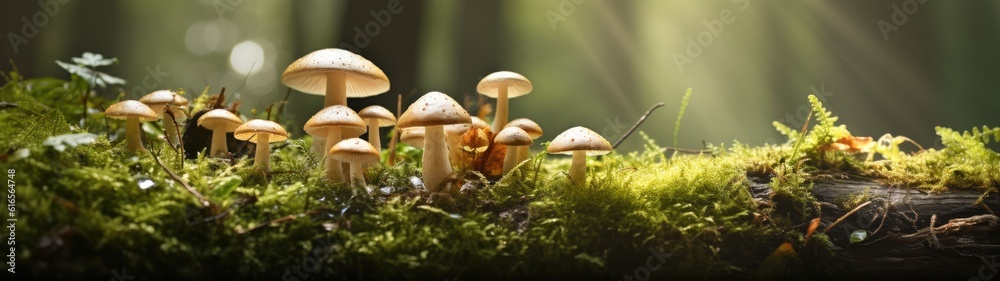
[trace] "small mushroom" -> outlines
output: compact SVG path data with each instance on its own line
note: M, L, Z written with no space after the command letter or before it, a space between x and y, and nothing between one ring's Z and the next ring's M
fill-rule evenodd
M318 141L320 137L325 139L325 151L329 152L331 148L343 138L343 136L355 137L364 133L366 129L364 122L358 114L346 106L342 105L334 105L325 108L317 113L308 120L304 127L305 132L314 137L314 141ZM344 182L343 166L340 162L331 157L326 157L324 167L326 170L326 178L335 182Z
M471 127L471 123L462 123L443 126L446 134L446 141L448 146L449 160L451 164L458 164L462 154L462 137Z
M583 185L586 183L586 156L590 156L603 155L608 153L613 149L610 143L604 138L595 132L587 128L578 126L569 129L556 136L551 142L547 148L548 153L553 154L570 154L573 156L569 174L570 179L578 184Z
M381 153L381 144L379 128L382 127L391 126L396 124L396 117L387 109L381 106L373 105L365 108L358 112L358 114L365 122L368 126L368 133L369 143L374 146L377 152Z
M284 128L279 124L269 120L257 119L246 122L234 131L234 137L237 139L248 141L256 144L256 150L254 164L257 170L267 173L271 173L270 164L270 147L269 143L276 142L280 142L288 139L288 134Z
M498 132L507 124L508 114L508 99L521 96L530 93L533 88L532 83L526 78L520 74L508 71L498 71L490 74L484 77L477 85L477 92L486 96L496 98L497 100L497 106L491 130L493 132Z
M483 120L478 117L472 115L471 120L472 120L471 125L472 128L476 128L486 130L490 128L490 125Z
M413 127L402 130L400 137L400 141L407 145L418 148L423 148L425 133L424 127Z
M330 157L343 162L350 164L350 180L351 184L361 187L366 186L364 171L364 164L380 161L380 155L371 144L359 138L350 138L339 142L329 150Z
M539 138L543 133L543 132L539 125L533 121L529 119L525 118L518 118L510 121L506 126L507 127L515 126L520 128L528 134L532 140ZM517 153L516 158L517 163L527 160L528 154L528 146L517 147Z
M463 108L453 99L447 95L439 92L429 92L421 97L408 107L398 120L397 127L403 129L411 127L425 127L424 152L422 158L422 168L424 184L428 191L435 192L440 191L443 180L452 174L452 169L449 158L445 137L444 126L454 124L471 123L471 118L467 111Z
M506 154L504 159L503 174L506 174L518 164L520 163L517 158L518 150L522 147L526 147L532 144L533 142L529 134L522 129L516 126L507 126L497 134L494 140L495 143L505 145L507 146Z
M115 119L121 119L126 120L126 148L131 151L138 151L145 150L141 142L140 131L140 121L153 121L158 119L156 112L144 103L133 100L127 100L109 106L105 111L105 116Z
M214 109L205 113L198 119L197 124L206 129L213 131L212 142L209 153L212 157L223 158L228 158L228 150L226 137L226 133L235 131L243 122L239 117L225 109Z
M179 143L177 129L174 125L175 122L169 113L164 116L165 110L175 101L176 93L168 90L158 90L146 95L139 99L139 101L147 105L156 112L158 118L162 119L164 134L169 144L175 146Z

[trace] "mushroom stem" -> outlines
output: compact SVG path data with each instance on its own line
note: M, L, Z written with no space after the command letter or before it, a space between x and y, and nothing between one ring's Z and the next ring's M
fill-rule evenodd
M366 183L363 164L359 163L351 163L350 166L350 179L352 184L358 187L365 187Z
M368 125L368 133L369 143L375 148L377 152L381 153L381 144L379 128L377 120L370 120L370 123Z
M495 114L491 130L493 132L499 132L506 126L508 117L508 91L507 87L498 87L497 102L496 114Z
M504 160L503 170L502 174L507 174L511 170L518 164L520 163L519 158L518 160L519 151L522 146L506 146L506 152Z
M461 147L461 135L456 135L446 134L447 148L449 159L449 163L457 165L462 161L460 160L462 148ZM460 166L460 170L465 168Z
M571 165L569 172L569 177L576 183L581 185L585 185L586 181L586 152L581 150L573 151L573 155Z
M325 165L326 171L326 178L334 182L344 182L343 168L342 167L341 162L337 161L328 155L328 153L335 144L341 141L342 135L340 128L329 128L325 147L326 155Z
M140 123L138 117L128 117L126 120L126 141L127 145L126 148L131 151L140 151L145 150L141 142L140 133Z
M210 155L214 157L218 157L222 158L227 156L228 150L226 139L226 134L225 130L218 129L213 131L212 144L211 143Z
M518 146L517 149L517 163L519 163L523 162L528 159L528 146L526 145L524 146Z
M445 134L443 125L429 126L425 128L425 132L424 151L422 159L422 168L424 184L426 189L431 192L438 192L441 184L452 172L452 168L449 159L448 150L445 143Z
M257 144L255 156L255 163L257 170L262 171L266 174L271 172L269 158L270 160L269 138L270 134L264 133L258 133L256 137L256 142Z
M335 72L327 73L326 86L326 91L325 106L327 107L333 105L347 105L346 86L346 74Z

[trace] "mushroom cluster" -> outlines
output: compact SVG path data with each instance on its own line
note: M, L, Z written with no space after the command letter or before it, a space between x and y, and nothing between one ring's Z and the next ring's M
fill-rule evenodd
M292 62L280 76L284 85L304 93L324 96L324 106L303 125L304 131L313 137L313 151L322 158L326 179L334 183L348 183L360 187L366 187L365 169L380 161L382 146L380 128L395 125L401 142L422 149L421 169L424 187L430 192L446 192L452 190L448 180L456 169L470 169L480 153L486 153L485 160L502 161L502 175L506 175L520 163L527 160L530 146L544 133L536 122L526 118L518 118L508 122L509 99L531 93L533 84L521 74L509 71L498 71L485 76L476 86L477 93L496 99L496 110L491 125L472 115L447 94L431 91L418 98L398 117L382 106L374 105L355 111L347 105L347 99L377 95L389 91L390 83L384 72L373 63L361 56L346 50L331 48L312 52ZM280 124L264 119L256 119L244 122L233 107L226 109L221 107L221 99L212 109L195 113L196 125L212 132L211 146L207 153L212 157L230 158L226 135L232 133L233 138L256 144L254 168L266 174L271 172L270 143L286 141L290 136ZM134 151L143 150L139 122L162 119L165 138L169 145L179 145L176 116L186 115L187 99L172 90L157 90L138 100L126 100L110 106L105 112L108 117L126 120L126 149ZM569 176L573 183L586 184L586 156L607 154L613 148L603 137L585 127L573 127L556 136L546 150L553 154L569 154L573 156ZM491 175L497 175L498 162L491 162ZM358 137L366 133L368 137L367 142Z

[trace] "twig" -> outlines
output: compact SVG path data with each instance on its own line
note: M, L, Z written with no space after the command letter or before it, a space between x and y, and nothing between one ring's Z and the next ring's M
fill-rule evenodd
M873 202L871 201L867 201L867 202L858 206L844 215L838 219L832 224L823 230L823 233L826 233L834 227L840 223L848 217L852 215L864 207L871 204Z
M656 109L665 105L664 101L659 103L655 104L646 111L629 129L625 132L623 136L618 139L611 147L616 148L629 136L634 132L641 123L643 123L646 118Z
M940 247L940 243L937 237L935 232L934 227L936 220L936 214L932 214L931 218L930 219L930 224L929 231L931 239L931 248L932 248L936 249Z
M159 160L157 153L152 153L151 149L151 154L158 165L166 171L171 178L179 183L184 186L186 190L196 197L205 208L211 206L211 202L196 190L190 186L187 182L182 179Z
M674 151L684 153L688 153L697 154L710 152L710 150L705 150L691 149L672 147L664 147L665 150Z
M277 103L280 107L278 108L276 113L275 116L275 121L276 123L280 123L281 119L281 115L283 115L284 110L287 104L287 101L289 97L292 92L292 88L288 88L285 95L282 100L278 103ZM270 111L268 113L270 116Z

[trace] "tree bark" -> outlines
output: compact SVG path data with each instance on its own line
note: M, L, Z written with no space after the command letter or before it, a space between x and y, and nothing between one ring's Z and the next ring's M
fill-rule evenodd
M865 179L824 179L813 182L812 193L820 203L821 231L853 209L842 207L845 200L868 191L871 204L865 206L825 233L836 246L838 264L844 276L893 279L925 279L972 280L980 274L980 269L985 268L983 272L989 275L996 266L995 258L1000 252L1000 220L994 212L1000 209L1000 194L994 191L984 195L982 190L952 189L937 194L906 187L894 187ZM765 181L752 180L751 192L754 197L760 199L770 199L770 190ZM849 242L849 235L856 230L865 230L869 235L864 241L853 244Z

